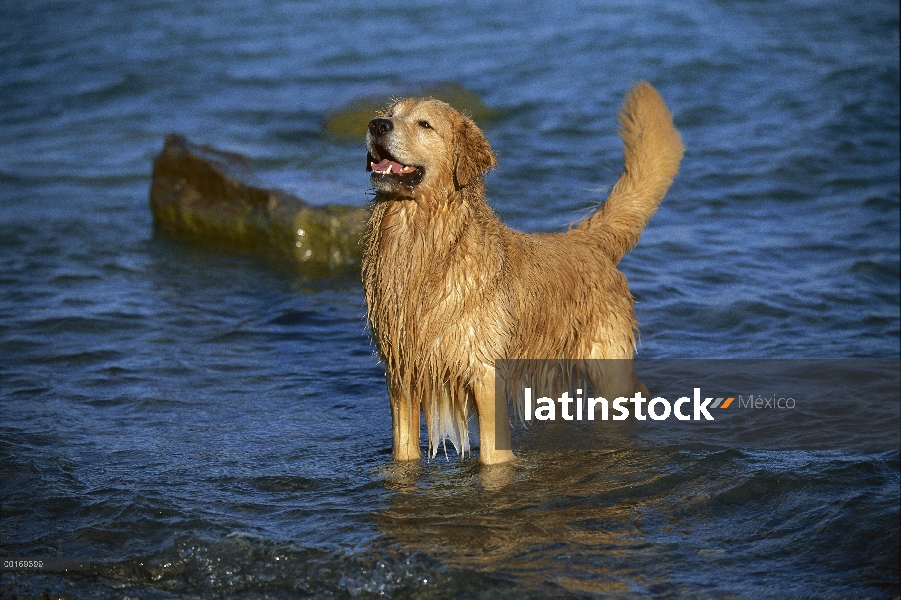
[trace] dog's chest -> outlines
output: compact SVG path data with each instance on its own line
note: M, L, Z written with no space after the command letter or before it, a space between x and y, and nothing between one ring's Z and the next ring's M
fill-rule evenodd
M421 357L451 354L466 363L499 353L498 341L505 338L506 319L500 318L498 288L491 285L490 275L494 270L472 251L473 243L458 233L437 228L427 229L410 227L408 223L394 219L381 219L380 226L369 232L364 259L364 286L369 312L369 321L381 349L385 354L410 351Z

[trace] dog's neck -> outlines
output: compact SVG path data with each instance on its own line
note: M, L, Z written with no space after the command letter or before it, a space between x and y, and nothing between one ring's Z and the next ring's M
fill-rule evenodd
M376 195L363 238L363 281L368 301L375 301L374 290L389 291L408 298L422 294L422 301L428 304L447 290L449 284L475 291L485 282L482 276L465 281L450 282L456 262L478 260L486 248L495 248L494 256L485 258L485 264L478 264L475 270L491 279L496 270L498 244L488 244L485 238L497 236L502 225L485 201L483 182L479 178L468 186L441 195L437 190L424 189L412 199L399 199L380 194Z
M499 222L484 200L484 185L480 179L465 187L450 191L426 187L417 190L413 197L399 197L380 192L375 196L372 207L372 214L367 224L364 240L364 256L373 259L389 256L392 264L402 264L417 250L438 260L460 242L461 237L479 236L483 229L491 229ZM397 254L385 254L386 250L395 243L402 245L396 248Z

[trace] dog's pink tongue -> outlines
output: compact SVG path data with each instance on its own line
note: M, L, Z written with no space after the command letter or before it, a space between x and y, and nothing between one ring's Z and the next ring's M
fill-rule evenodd
M389 170L393 173L399 173L403 170L403 165L393 161L387 159L383 159L378 163L372 165L372 171L382 171Z

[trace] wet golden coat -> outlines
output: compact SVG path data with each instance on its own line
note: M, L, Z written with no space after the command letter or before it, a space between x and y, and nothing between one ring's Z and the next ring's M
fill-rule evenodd
M480 427L480 460L487 464L514 459L508 443L494 421L507 422L506 409L495 415L493 361L503 358L632 358L635 345L636 320L627 281L615 265L633 246L673 180L684 150L664 101L649 84L641 82L630 92L620 116L626 168L602 208L567 232L551 234L526 234L504 227L484 199L483 173L496 165L496 159L481 131L470 119L435 99L403 99L386 108L380 117L390 122L390 131L368 135L369 149L386 149L397 162L422 168L422 181L408 186L398 179L373 176L376 194L363 242L363 278L369 325L386 371L394 428L394 457L399 460L419 459L419 409L425 414L432 455L446 437L462 452L468 451L468 416L475 407ZM624 388L639 389L632 372Z

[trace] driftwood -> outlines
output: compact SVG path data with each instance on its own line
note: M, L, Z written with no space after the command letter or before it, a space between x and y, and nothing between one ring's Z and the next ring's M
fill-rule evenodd
M362 208L343 205L312 206L295 196L280 190L266 187L256 176L245 157L189 142L181 135L171 134L166 138L163 150L154 162L153 177L150 193L150 205L157 230L176 237L199 240L240 250L259 252L292 260L305 272L316 275L344 273L358 268L360 253L359 237L367 217L367 211Z

